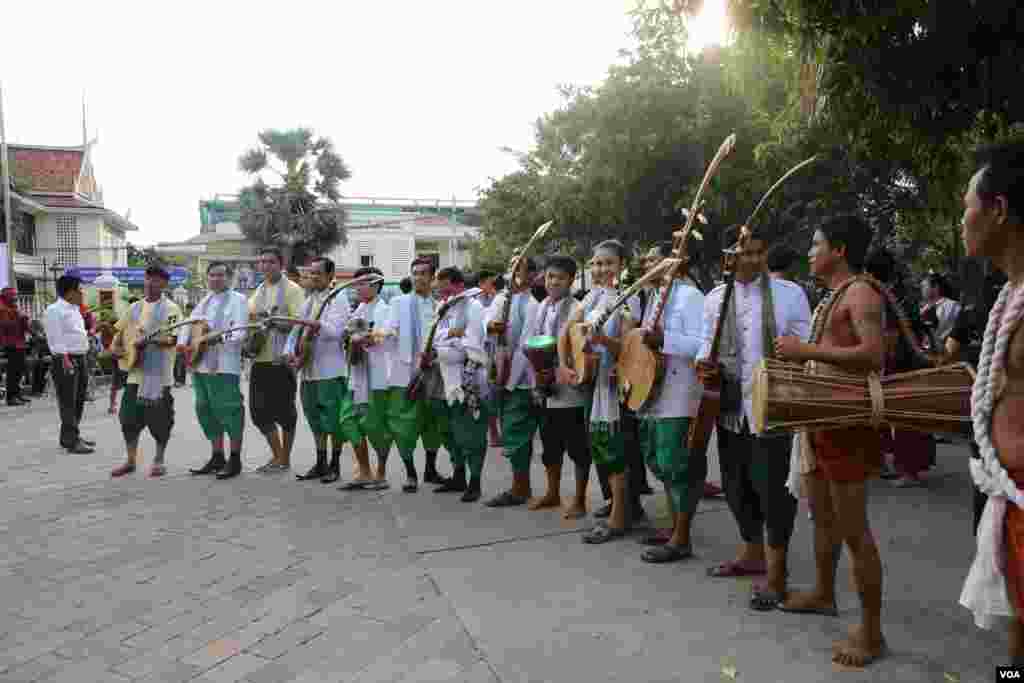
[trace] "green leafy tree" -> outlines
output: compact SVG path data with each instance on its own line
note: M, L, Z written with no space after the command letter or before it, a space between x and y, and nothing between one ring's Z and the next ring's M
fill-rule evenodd
M247 237L262 244L272 244L281 247L288 263L304 262L307 257L324 253L347 242L345 226L346 211L340 202L340 183L350 178L351 173L329 139L315 136L312 130L300 128L286 131L268 129L258 133L259 145L245 152L238 160L240 170L255 177L255 182L239 191L240 227ZM274 176L274 183L266 183L264 176Z

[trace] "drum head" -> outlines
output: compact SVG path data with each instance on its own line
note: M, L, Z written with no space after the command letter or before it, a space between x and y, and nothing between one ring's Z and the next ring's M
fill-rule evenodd
M527 349L536 350L542 350L557 347L557 338L552 336L543 336L534 336L526 340L525 345Z

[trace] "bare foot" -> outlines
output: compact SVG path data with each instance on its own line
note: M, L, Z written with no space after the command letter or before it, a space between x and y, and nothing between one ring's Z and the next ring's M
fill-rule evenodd
M862 625L855 625L849 629L849 638L833 643L833 662L842 666L858 668L862 668L872 663L886 654L886 644L883 636L879 633L873 636L869 637L864 633Z
M527 506L528 510L538 510L547 508L560 507L561 503L559 494L548 492L544 496L530 500Z
M575 499L572 504L563 512L563 519L570 520L580 519L586 516L587 513L585 504Z
M835 616L837 612L834 600L824 597L815 592L801 591L799 592L790 592L785 601L779 604L778 609L789 612L801 613L824 614Z

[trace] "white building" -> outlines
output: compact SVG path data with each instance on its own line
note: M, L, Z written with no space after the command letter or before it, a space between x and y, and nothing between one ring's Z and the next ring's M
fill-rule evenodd
M367 266L374 266L380 269L389 280L399 280L409 274L411 262L416 258L424 257L433 259L437 267L457 266L464 269L470 266L470 247L478 229L472 225L476 214L476 202L455 200L426 200L358 197L343 200L349 212L347 226L348 244L335 249L330 255L339 269L348 271Z

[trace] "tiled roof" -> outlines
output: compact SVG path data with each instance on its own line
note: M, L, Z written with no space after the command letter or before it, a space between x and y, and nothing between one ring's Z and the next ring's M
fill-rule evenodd
M28 186L20 189L29 192L73 192L83 162L84 152L81 147L71 147L63 148L20 145L8 145L12 172L16 180Z
M32 192L30 195L31 199L47 207L54 208L89 209L103 210L102 206L88 201L76 195L50 194Z

